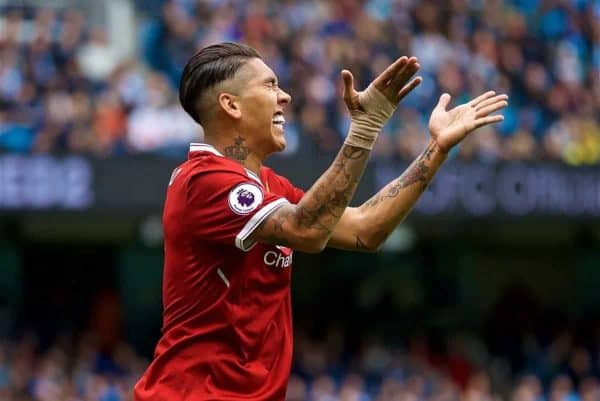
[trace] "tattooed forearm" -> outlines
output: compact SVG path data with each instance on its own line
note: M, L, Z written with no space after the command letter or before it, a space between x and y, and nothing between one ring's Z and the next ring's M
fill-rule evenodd
M248 147L242 146L245 140L242 136L238 136L235 140L235 145L229 146L224 148L224 153L226 157L233 159L243 164L249 155L250 151Z
M425 160L430 161L433 153L437 148L437 144L434 143L430 143L424 152L422 153L421 158L423 160Z
M342 152L344 156L344 158L353 160L357 160L363 158L367 152L365 149L347 145L346 145L342 148Z
M446 153L441 151L435 142L431 141L429 145L423 152L407 169L400 177L391 182L359 208L361 226L356 229L354 249L361 250L368 244L367 250L373 250L382 244L399 223L405 218L446 158Z
M380 202L381 195L379 194L381 193L378 193L364 203L363 206L367 207L371 207L374 206Z
M367 249L367 247L363 241L362 241L358 235L356 237L356 243L355 245L357 250L362 250Z
M427 183L429 179L427 175L429 168L423 161L417 161L408 171L399 178L394 186L390 188L386 196L391 197L397 196L400 189L405 188L419 182Z
M348 145L344 145L331 166L307 193L297 207L294 215L297 225L303 228L319 230L329 235L353 196L367 161L369 151L364 149ZM273 221L273 230L283 233L283 222L290 217L289 212L282 211L269 219Z
M297 209L297 219L300 226L306 228L314 228L328 233L332 232L330 228L320 222L319 219L320 215L326 210L324 204L319 210L310 212L305 206L299 205Z
M430 168L427 163L430 161L433 153L436 149L436 144L432 142L425 150L405 172L393 183L389 185L362 205L366 207L371 207L375 206L387 198L393 198L399 195L401 189L408 187L416 183L423 183L420 189L421 192L425 190L433 174L430 174Z
M268 242L279 244L283 241L303 237L315 238L319 243L324 244L328 241L355 192L368 160L369 150L345 144L340 151L329 169L324 173L304 196L298 204L282 207L269 216L261 226L256 231L258 239ZM291 247L297 244L292 242Z
M299 221L302 226L309 228L314 228L325 231L330 234L353 196L366 164L369 152L368 150L344 144L332 166L317 182L305 196L298 206L301 212Z

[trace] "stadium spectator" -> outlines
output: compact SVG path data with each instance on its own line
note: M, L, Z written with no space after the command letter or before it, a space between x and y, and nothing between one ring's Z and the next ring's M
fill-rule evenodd
M76 10L56 11L44 8L32 13L16 7L6 9L0 40L0 148L10 152L81 152L103 155L172 149L179 153L190 138L201 139L201 133L191 131L184 115L178 112L173 92L185 61L197 48L222 40L243 41L259 49L268 63L280 72L282 84L295 94L294 109L296 128L288 131L302 148L329 152L339 144L348 122L336 97L336 74L343 65L357 72L362 84L369 82L397 53L414 54L420 58L426 80L389 124L373 153L379 158L412 158L426 136L411 127L422 126L438 94L444 90L455 94L458 103L490 86L511 95L512 104L503 123L463 144L457 157L482 161L556 159L572 165L597 164L600 160L600 9L595 1L473 1L459 0L443 3L430 1L346 0L339 2L318 2L313 0L248 2L237 0L207 2L193 0L157 0L138 8L146 22L142 24L140 46L143 63L120 59L100 27L89 27L83 15ZM166 104L157 108L150 99L152 87L160 80L171 84L165 95ZM74 120L71 105L82 100L92 112ZM56 108L66 106L66 115L57 117Z
M469 357L469 363L478 366L463 383L434 362L445 358L444 354L428 351L428 362L405 349L367 340L359 349L330 352L327 339L311 339L299 330L297 334L296 363L289 381L286 401L437 401L597 401L600 396L600 383L589 348L571 343L568 339L574 333L570 327L567 336L557 335L551 345L539 351L550 358L538 360L533 368L540 372L553 372L549 376L526 373L517 377L500 369L501 360L491 355L479 361ZM25 335L15 341L0 340L0 400L9 401L131 401L131 389L147 363L127 344L119 343L111 349L102 348L98 337L94 332L81 333L77 341L73 336L62 336L48 346L42 347L36 337ZM553 367L552 355L556 355L557 345L564 358ZM330 334L336 332L336 342L345 343L342 332L328 330ZM474 338L465 343L466 348L481 347ZM375 371L371 368L375 365L380 367Z

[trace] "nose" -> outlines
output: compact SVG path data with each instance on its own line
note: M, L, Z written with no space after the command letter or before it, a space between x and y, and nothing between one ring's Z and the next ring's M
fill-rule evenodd
M278 100L278 104L283 104L285 105L290 103L292 98L291 97L288 93L281 89L279 89Z

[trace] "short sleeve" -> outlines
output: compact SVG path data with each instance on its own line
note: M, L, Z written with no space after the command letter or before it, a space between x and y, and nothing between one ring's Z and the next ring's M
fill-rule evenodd
M194 175L188 182L187 191L187 204L186 223L193 235L206 241L224 244L231 244L244 251L250 250L255 243L248 240L253 231L272 213L280 207L290 202L285 198L265 191L261 184L241 173L230 171L212 171Z

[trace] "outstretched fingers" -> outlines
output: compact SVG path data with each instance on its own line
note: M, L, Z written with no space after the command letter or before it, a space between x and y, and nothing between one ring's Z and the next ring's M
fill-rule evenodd
M491 116L480 118L475 121L476 128L479 128L484 126L487 125L500 122L504 120L504 116L500 115L494 115L496 116Z
M373 81L373 85L374 85L381 91L383 90L397 73L404 68L408 61L408 59L406 56L402 56L395 61L389 66Z
M413 79L407 84L398 91L397 96L397 101L401 100L409 93L419 85L421 84L423 79L420 76Z
M494 96L483 101L476 106L475 107L476 111L478 112L483 109L487 107L500 101L507 101L509 97L505 94L500 94L495 96Z
M487 116L495 112L508 106L508 102L505 100L498 100L476 111L476 118L479 118Z
M481 103L486 100L492 97L496 94L495 91L488 91L474 99L467 104L473 107L476 107Z
M403 68L397 71L397 73L392 76L390 82L391 89L396 93L400 90L413 75L419 70L420 66L416 57L410 57L407 61Z

